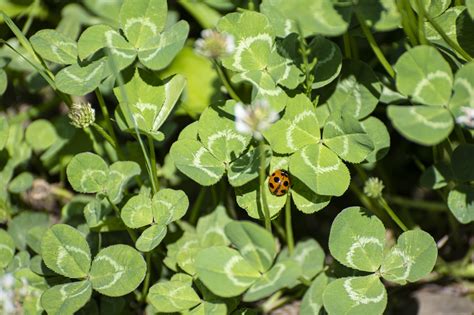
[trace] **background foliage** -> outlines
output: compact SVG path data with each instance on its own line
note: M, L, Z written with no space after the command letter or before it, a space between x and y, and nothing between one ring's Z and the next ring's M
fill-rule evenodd
M146 314L167 313L200 314L395 314L427 313L426 291L435 301L436 312L474 312L473 293L474 149L474 0L383 0L336 1L324 0L142 0L80 1L0 0L0 107L0 310L6 314ZM280 169L288 170L292 188L281 197L270 193L267 176Z

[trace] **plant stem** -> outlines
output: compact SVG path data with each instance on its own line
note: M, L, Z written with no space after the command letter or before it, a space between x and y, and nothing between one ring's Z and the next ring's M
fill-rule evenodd
M345 58L350 59L352 54L351 51L351 43L350 36L348 32L347 32L343 34L344 52L344 54Z
M403 0L399 0L398 2L397 0L397 6L399 11L401 15L401 23L405 33L407 36L409 40L411 45L413 46L417 45L417 41L415 36L410 26L409 17L409 16L406 9L404 9L404 4Z
M147 268L146 277L145 275L143 290L142 288L141 302L145 302L146 300L147 295L149 287L150 280L151 274L151 253L149 252L145 254L145 256Z
M285 231L278 221L279 220L272 220L272 223L275 229L277 234L281 237L282 240L286 242L287 238Z
M388 214L397 225L401 228L403 232L407 231L408 229L406 226L395 213L387 203L383 197L380 197L377 199L380 205L385 209Z
M419 9L426 18L428 21L443 39L443 40L457 52L466 60L469 62L473 60L473 58L460 46L455 42L449 38L449 37L439 25L426 11L424 7L425 6L418 6Z
M99 88L96 88L95 91L96 96L102 112L105 121L106 127L111 137L113 138L115 143L117 143L117 139L115 133L115 132L111 123L110 116L108 110L101 92L100 92Z
M292 226L291 207L291 190L289 189L287 193L287 198L285 208L285 224L287 244L288 248L288 252L290 256L293 254L294 248L294 239Z
M266 155L264 142L262 139L259 144L260 158L260 164L259 175L260 183L259 187L260 191L262 205L265 224L265 228L270 232L272 231L270 214L269 211L268 206L265 189L266 169Z
M409 0L401 0L403 4L404 8L401 12L406 12L408 18L407 21L408 27L413 37L415 42L413 45L414 45L418 44L417 37L416 38L417 23L416 25L417 20L415 16L414 12L410 4Z
M364 194L362 192L356 184L352 181L351 182L349 188L356 196L365 208L366 208L376 215L377 217L382 218L384 214L380 212L380 210L372 204L371 200Z
M95 130L99 132L104 139L111 144L114 149L117 149L117 144L114 140L101 126L94 122L92 125L95 129Z
M121 218L120 209L110 200L109 196L105 196L107 200L114 210L118 218L121 220ZM129 235L133 242L134 243L136 243L137 237L136 232L131 229L125 225L125 227Z
M220 65L217 61L213 60L214 65L216 69L218 75L222 83L226 89L231 98L238 102L242 102L240 98L237 94L228 80L227 76L226 75Z
M51 193L57 197L59 197L69 202L74 196L74 194L66 189L61 187L53 186L51 190Z
M424 45L428 45L428 42L425 35L424 23L425 21L424 10L418 9L418 26L417 28L418 32L418 37L420 44ZM422 7L424 5L422 5L420 0L416 0L418 8Z
M203 185L203 187L201 187L200 191L192 208L191 209L188 222L193 225L196 223L199 216L201 207L206 193L206 189Z
M312 63L312 65L310 65L308 58L308 47L307 43L300 26L298 22L297 26L299 34L299 48L300 54L303 60L303 63L305 75L305 94L309 97L311 98L312 86L312 82L310 70L313 68L317 61L315 57L315 59Z
M150 155L150 160L152 173L150 179L152 183L153 193L157 193L159 189L159 185L157 168L156 163L156 157L154 143L153 138L149 135L147 135Z
M447 206L446 205L442 203L422 200L413 200L398 196L386 196L387 200L397 205L410 208L416 208L428 211L437 212L444 212L448 210Z
M464 144L466 143L466 139L464 135L463 131L460 126L456 124L454 128L455 130L455 132L459 142L462 144Z
M358 14L360 13L355 12L355 14L358 20L362 30L368 41L371 47L377 58L382 65L390 76L393 78L395 77L395 73L392 67L388 61L387 60L374 38L369 28L362 17Z

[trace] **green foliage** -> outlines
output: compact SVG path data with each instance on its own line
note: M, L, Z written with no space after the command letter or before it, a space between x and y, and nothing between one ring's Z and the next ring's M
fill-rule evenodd
M402 233L395 246L386 251L385 236L385 229L382 222L376 217L367 213L367 210L357 207L351 207L343 210L336 218L331 228L329 246L331 253L338 262L351 268L357 270L376 273L365 276L356 276L341 278L329 283L323 294L324 307L330 315L350 312L356 314L382 314L387 304L387 294L385 288L379 278L382 277L387 280L401 284L417 281L425 276L432 270L437 258L437 249L435 241L428 233L420 230L413 230Z
M331 1L137 0L84 1L75 3L6 0L1 3L5 37L0 48L0 95L3 102L0 123L0 313L11 314L264 314L283 313L299 304L299 314L379 314L405 311L406 296L418 296L419 285L407 285L418 281L469 287L471 274L468 225L474 221L474 19L474 1L392 0Z

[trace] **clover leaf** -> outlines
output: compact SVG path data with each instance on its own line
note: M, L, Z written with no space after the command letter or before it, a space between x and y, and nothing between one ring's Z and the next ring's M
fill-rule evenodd
M398 239L397 244L388 250L385 250L385 229L381 221L373 215L369 214L365 209L358 207L351 207L343 210L336 218L331 228L329 239L329 249L334 258L343 265L358 270L375 273L364 276L340 278L328 284L323 294L324 307L329 314L347 313L362 314L369 312L371 314L382 314L386 306L387 300L387 294L384 286L379 278L382 277L387 280L400 284L417 281L427 275L434 267L437 257L437 248L434 239L426 232L419 230L413 230L402 233Z
M177 168L186 175L200 184L206 186L211 185L219 181L224 174L226 170L240 168L248 166L252 171L254 163L250 161L247 155L243 154L250 142L250 136L241 134L235 129L234 109L235 101L228 101L222 106L212 106L206 109L202 114L198 124L191 128L198 127L188 134L186 130L192 130L186 128L180 139L173 144L170 152ZM245 178L249 180L255 177L253 175ZM237 178L232 172L232 181ZM245 181L241 180L238 183L240 184Z

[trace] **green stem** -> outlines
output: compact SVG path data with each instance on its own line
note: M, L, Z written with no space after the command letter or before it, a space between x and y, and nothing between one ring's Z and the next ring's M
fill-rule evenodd
M141 302L145 302L148 292L150 282L151 272L151 253L149 252L145 254L147 269L146 275L144 281L143 290L142 288Z
M388 214L397 225L401 228L403 232L407 231L408 229L406 226L395 213L387 203L383 197L380 197L377 199L380 205L385 209Z
M455 132L459 142L462 144L464 144L466 143L466 139L463 132L462 128L458 125L456 124L454 128L455 130Z
M277 220L272 220L272 224L275 229L277 234L279 235L282 240L286 242L287 238L287 236L285 232L285 230Z
M56 196L68 201L70 201L74 196L74 194L68 190L61 187L53 186L51 190L51 193Z
M403 12L406 12L408 18L407 21L409 28L411 31L412 36L416 39L416 31L418 27L417 26L417 20L414 12L409 1L410 0L400 0L403 2L403 6L404 6Z
M192 208L191 209L188 222L193 225L196 223L198 218L199 218L200 210L206 194L206 189L205 187L201 187L200 191Z
M410 42L412 46L413 46L417 45L417 41L415 36L410 26L409 17L407 12L404 8L404 5L403 0L399 0L398 2L397 0L397 6L399 11L401 15L401 21L402 27Z
M386 196L387 200L392 203L403 207L412 208L422 209L423 210L435 212L444 212L448 210L448 209L446 205L442 203L422 200L413 200L398 196Z
M121 220L121 218L120 209L110 200L109 196L106 196L106 198L109 203L112 207L116 214L119 219ZM135 232L136 231L134 231L125 225L125 227L128 233L134 244L135 244L137 240L137 236Z
M291 207L291 191L289 190L287 194L287 198L285 208L285 224L287 244L288 248L288 252L290 256L293 254L294 248L294 239L292 226Z
M345 34L344 32L343 38L344 48L344 52L345 58L350 59L351 59L352 54L351 53L351 43L350 36L348 32L346 32Z
M362 30L368 41L371 47L377 58L382 65L390 76L393 78L395 77L395 73L392 67L388 61L387 60L374 38L369 28L363 18L356 12L355 14L358 20Z
M109 133L117 144L117 140L113 126L112 127L110 116L108 110L101 92L100 91L98 87L95 91L95 93L97 98L105 121L106 127Z
M424 7L425 6L418 6L420 12L421 11L422 12L428 21L443 39L447 44L457 52L466 60L469 62L473 60L473 58L460 46L455 42L449 38L449 37L439 25L426 11Z
M260 158L260 165L259 174L260 184L259 186L262 204L264 218L265 224L265 228L270 232L272 231L270 214L269 212L265 189L266 169L266 155L264 142L262 139L259 144Z
M84 131L89 137L92 143L94 151L99 155L103 156L105 154L103 148L99 143L96 138L96 136L93 131L90 127L87 127L83 129Z
M384 216L383 212L381 213L379 209L373 205L370 199L364 194L362 192L356 184L352 181L351 182L349 188L356 196L365 208L369 210L373 213L378 217L381 218Z
M152 183L153 192L155 193L158 192L159 188L159 184L158 177L156 157L154 143L153 138L149 135L147 135L150 155L150 160L152 173L150 179Z
M425 30L424 23L425 21L424 10L419 9L418 12L418 28L417 26L418 33L418 37L420 44L424 45L428 45L428 42L425 35ZM418 9L419 8L422 7L421 1L420 0L416 0Z
M99 132L104 139L111 144L114 149L117 149L117 144L114 140L101 126L96 123L93 123L92 125L95 129L95 130Z
M298 26L299 38L299 51L301 56L303 60L303 63L305 75L305 94L309 97L311 98L312 86L312 82L310 70L313 68L317 61L316 57L314 60L311 66L308 59L308 46L305 38L301 29L300 25L298 23L297 28Z
M242 102L240 98L237 94L228 80L227 76L226 75L218 62L214 60L213 62L216 69L218 75L222 83L226 89L231 98L238 102Z

